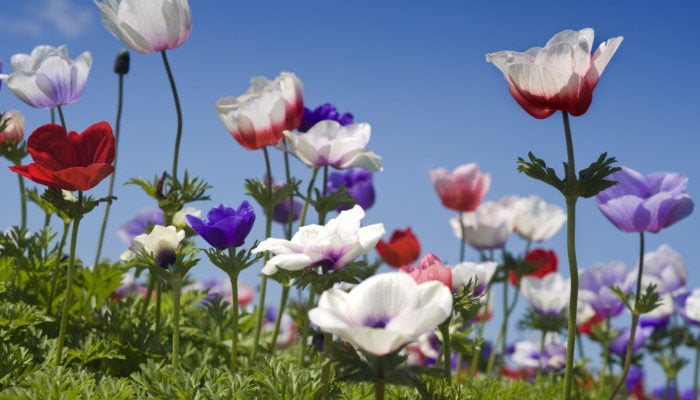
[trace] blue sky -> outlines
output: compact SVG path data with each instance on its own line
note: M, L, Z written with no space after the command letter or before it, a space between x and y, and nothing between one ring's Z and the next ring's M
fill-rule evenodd
M512 100L501 73L483 58L487 52L543 46L547 39L561 30L591 27L596 30L596 43L621 34L626 38L601 77L588 113L571 120L578 169L582 168L606 151L621 163L641 172L674 171L689 176L689 196L700 200L698 133L700 129L700 87L697 7L694 1L654 2L619 1L565 2L366 1L244 2L192 0L193 31L186 44L168 53L183 104L184 128L180 166L212 183L211 202L193 204L204 211L221 202L236 205L245 199L243 179L263 176L263 154L242 149L228 134L213 107L220 97L244 93L252 76L274 77L281 71L292 71L303 81L306 103L310 108L331 101L343 112L352 112L357 122L370 122L373 134L369 148L383 157L384 171L375 175L377 201L365 217L367 223L384 222L387 232L411 226L421 241L423 254L431 251L447 262L457 261L459 245L447 222L454 214L442 207L427 175L430 169L476 162L493 177L487 200L497 200L506 195L536 195L564 207L560 193L516 171L516 159L530 151L557 167L566 158L560 113L542 121L530 117ZM0 55L8 73L10 56L30 52L38 44L67 45L72 58L87 50L93 54L93 65L86 90L79 102L64 108L69 129L80 131L100 120L113 121L116 111L117 76L111 71L114 57L124 46L101 26L98 8L86 0L29 0L6 3L0 16ZM170 169L176 124L172 99L160 56L131 53L131 71L125 80L125 98L116 191L119 200L114 204L103 255L115 259L125 248L115 233L117 227L141 208L154 205L137 187L120 185L130 177L150 177ZM621 260L631 269L637 260L637 235L620 233L602 216L592 200L579 201L577 226L579 266L586 269L598 262ZM689 288L700 286L698 243L698 213L659 233L647 235L647 250L652 251L665 242L685 259ZM16 177L8 170L0 175L4 207L0 211L1 226L19 223ZM5 88L0 91L0 110L18 109L26 115L26 133L49 121L49 111L30 109ZM93 260L102 209L88 215L81 225L79 256ZM565 232L561 232L543 246L555 249L565 259ZM273 151L273 174L281 179L283 173L280 154ZM298 178L308 182L310 171L299 163L293 168ZM249 240L262 239L264 226L261 216ZM214 268L204 265L194 274L200 277L216 275ZM252 268L241 278L251 284L259 282ZM524 244L513 238L507 249L520 253ZM40 226L39 212L32 207L30 226ZM92 191L97 197L107 192L106 181Z

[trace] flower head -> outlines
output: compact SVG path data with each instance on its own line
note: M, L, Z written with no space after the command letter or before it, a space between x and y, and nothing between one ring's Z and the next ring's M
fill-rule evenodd
M406 274L398 273L386 273L373 276L361 282L348 293L334 288L324 292L321 296L317 307L309 311L309 319L323 331L335 334L359 348L370 353L381 356L388 354L417 339L420 335L433 329L452 313L452 296L449 289L439 282L427 282L419 284Z
M498 264L492 260L480 263L468 262L462 262L456 265L452 269L452 290L455 291L464 286L471 280L478 286L474 287L474 295L477 296L482 295L490 283L496 271ZM476 279L476 283L472 280Z
M578 31L566 30L558 33L550 39L543 48L535 47L524 52L502 51L486 54L486 61L494 64L503 74L509 85L510 93L522 108L535 118L546 118L559 110L578 116L584 114L590 106L593 91L603 71L623 40L622 36L612 38L601 44L591 57L591 52L594 39L594 30L589 27Z
M294 235L291 240L269 238L261 242L251 252L255 253L269 251L275 254L264 266L262 272L267 275L275 274L279 268L291 271L301 270L308 267L322 266L326 271L336 270L345 266L371 250L385 233L383 224L375 224L361 227L361 221L365 214L361 207L357 205L351 209L343 211L335 218L330 220L324 226L316 225L310 225L302 226Z
M353 114L349 113L340 114L337 110L335 106L330 103L325 103L313 110L305 107L302 121L297 130L300 132L307 132L315 124L323 120L332 120L337 122L344 126L352 124L354 120Z
M537 313L545 315L559 315L568 306L569 300L570 288L569 279L565 280L561 274L557 273L551 273L542 278L522 277L520 287L523 295Z
M339 190L342 185L362 208L366 210L374 204L375 198L375 192L372 180L372 173L362 168L351 168L343 172L334 172L329 174L327 187L329 194ZM338 211L350 208L350 206L342 206L338 208Z
M628 344L630 340L631 332L630 327L625 327L620 334L610 343L609 347L610 351L620 356L624 357L626 353ZM646 340L650 338L653 333L654 328L650 326L640 326L637 327L633 341L633 353L640 349Z
M679 313L686 321L693 325L700 325L700 288L696 288L690 292L686 292L678 296L674 299Z
M411 264L418 259L420 252L420 244L410 227L404 230L394 230L389 241L380 240L375 247L377 251L384 261L388 265L396 268Z
M451 226L455 235L477 249L492 249L503 248L514 230L514 226L516 213L512 205L507 202L493 202L489 201L482 204L474 211L461 213L461 224L458 216L453 217L450 221Z
M27 142L27 148L34 162L28 165L18 166L11 166L10 169L37 183L51 187L71 191L79 190L83 191L92 188L114 171L113 163L115 151L115 142L111 127L106 121L89 126L82 134L72 131L68 133L63 127L53 124L44 125L36 129L30 136Z
M566 358L566 344L557 333L549 332L544 339L544 348L541 350L541 342L540 338L519 341L514 344L510 352L510 356L514 363L522 367L531 368L535 368L540 367L548 371L556 371L560 370L564 367Z
M337 169L346 169L352 167L361 167L371 172L381 171L381 157L365 148L371 137L371 126L366 123L361 123L344 126L334 120L323 120L312 127L308 132L301 134L286 133L292 153L304 163L312 167L331 166Z
M591 306L596 315L599 315L605 318L611 318L620 314L624 308L624 303L618 296L614 294L610 288L612 286L616 286L624 293L630 293L632 288L631 281L627 279L628 272L625 266L622 262L612 262L606 264L600 263L595 265L589 269L579 271L579 297L580 301L584 301Z
M41 45L34 48L31 54L14 54L10 60L14 71L8 75L0 75L0 79L5 80L8 87L15 95L28 105L38 108L51 108L76 102L84 91L92 63L91 54L86 51L74 60L70 59L66 46L54 47L45 45Z
M220 119L236 141L248 150L254 150L279 143L285 130L292 130L298 127L301 122L303 114L303 91L301 81L293 73L282 72L273 82L261 76L251 79L251 86L246 93L238 97L226 97L219 99L216 106Z
M662 244L658 249L644 254L643 264L642 285L645 287L653 283L656 287L655 291L660 294L670 293L675 294L682 292L685 286L687 279L687 274L684 262L680 254L675 251L668 245ZM638 267L628 275L628 279L632 280L636 279L638 272Z
M540 278L557 271L558 265L558 257L555 251L540 248L536 248L527 253L524 261L532 267L532 271L523 275L527 276ZM515 271L510 271L508 275L509 281L511 284L517 286L519 277Z
M100 9L103 26L113 35L135 51L148 54L176 48L183 44L187 39L191 31L191 17L190 10L187 0L105 0L101 1L93 0Z
M459 166L452 173L443 168L434 169L430 171L430 177L432 182L443 205L449 209L457 211L474 211L480 204L484 196L490 187L490 174L486 173L482 173L477 163L470 163Z
M1 128L0 133L0 146L10 145L21 141L24 136L24 116L19 111L13 110L1 114L0 127L4 124L4 128Z
M164 222L163 216L164 214L162 210L158 208L147 208L140 211L130 220L121 225L117 231L118 235L122 241L131 246L135 237L145 232L149 225L162 225Z
M566 215L562 209L557 205L547 203L535 195L518 200L517 209L517 216L515 220L515 230L523 239L536 242L542 242L550 238L559 231L566 219Z
M418 267L406 266L402 267L401 271L410 275L417 283L421 283L431 281L438 281L442 283L451 290L453 286L452 270L448 267L446 267L438 257L431 253L424 256L420 261Z
M141 256L143 253L152 258L159 267L164 268L169 268L175 264L177 257L177 250L181 241L185 238L185 234L183 230L178 230L173 226L165 227L161 225L155 225L150 233L146 234L142 234L134 238L133 244L128 251L122 254L122 260L129 260L137 255Z
M236 210L223 204L213 208L208 213L206 222L193 215L187 215L186 218L190 226L195 231L212 246L220 250L241 246L252 228L255 218L253 207L247 201L243 201Z
M655 233L671 225L688 216L693 210L694 204L686 192L688 178L677 173L658 172L645 176L629 168L624 167L610 175L610 179L618 183L596 195L596 203L603 214L619 229L625 232L650 232Z

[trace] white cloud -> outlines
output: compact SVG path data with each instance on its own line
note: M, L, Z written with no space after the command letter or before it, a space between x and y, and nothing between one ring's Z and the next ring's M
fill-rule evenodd
M96 7L85 7L84 3L93 6L91 2L76 0L29 0L22 2L24 9L16 9L14 13L10 12L6 9L7 14L0 16L0 30L13 34L40 38L44 36L64 36L70 38L77 38L87 31L96 12Z

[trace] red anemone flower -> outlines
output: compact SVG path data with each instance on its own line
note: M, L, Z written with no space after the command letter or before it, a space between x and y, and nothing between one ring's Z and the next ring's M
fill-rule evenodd
M30 136L27 142L28 151L34 162L28 165L16 166L11 166L10 169L37 183L54 188L72 191L84 191L92 188L114 171L113 163L115 152L115 141L111 126L106 122L100 122L88 127L81 135L74 131L68 132L60 125L50 124L44 125L36 129Z
M395 230L388 243L380 239L376 246L376 250L382 258L388 265L396 268L410 264L416 261L420 254L420 245L418 240L410 228L403 230Z
M558 256L553 250L549 250L538 248L536 248L527 253L525 258L525 262L531 265L533 269L532 271L521 276L527 276L541 278L549 274L557 271L558 261ZM510 272L508 277L511 284L517 286L519 279L518 275L514 272Z

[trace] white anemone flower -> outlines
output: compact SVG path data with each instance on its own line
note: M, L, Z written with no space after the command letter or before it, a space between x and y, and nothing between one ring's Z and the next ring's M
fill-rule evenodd
M521 278L520 285L520 289L523 295L537 313L545 315L559 315L568 306L570 295L570 279L564 279L562 275L558 273L551 273L541 278L525 276Z
M378 356L386 355L417 339L421 335L433 329L452 314L452 296L450 291L443 283L431 281L418 284L407 274L396 272L376 275L366 279L349 292L333 288L324 292L321 296L317 307L309 311L310 321L324 331L338 336L360 349Z
M532 196L520 199L517 206L518 210L515 222L515 231L524 239L536 242L542 242L549 239L560 230L566 220L566 215L562 208L554 204L549 204L537 196Z
M488 261L481 263L476 263L467 261L459 263L452 268L452 290L456 291L461 287L466 285L471 280L477 280L471 283L478 285L472 289L474 289L475 295L479 295L483 293L490 282L497 268L498 263L493 261Z
M137 52L149 54L179 47L187 40L191 31L191 13L187 0L105 0L101 2L93 0L100 9L102 22L106 29L125 44Z
M341 170L353 167L360 167L372 172L382 171L381 163L382 158L373 152L365 149L371 135L371 126L366 123L361 123L342 126L337 121L329 120L324 120L317 123L305 133L299 134L286 133L292 153L304 163L312 167L331 166Z
M185 232L182 230L178 230L173 226L165 227L161 225L155 225L150 233L136 236L130 249L121 255L121 259L126 261L131 259L135 256L145 253L154 259L157 265L163 268L167 268L175 264L176 256L176 252L180 243L185 237Z
M461 213L462 223L464 226L464 235L462 235L462 227L458 216L451 218L450 223L455 235L469 244L473 247L480 250L503 248L514 229L516 213L516 207L506 201L496 202L483 202L475 211Z
M360 206L356 205L351 209L343 211L336 218L332 219L323 226L314 224L301 227L290 240L274 238L269 238L259 243L252 253L269 251L275 254L263 267L262 274L271 275L277 272L278 268L291 271L301 270L308 267L320 266L327 270L335 270L343 267L373 249L386 232L382 223L360 227L365 212Z

